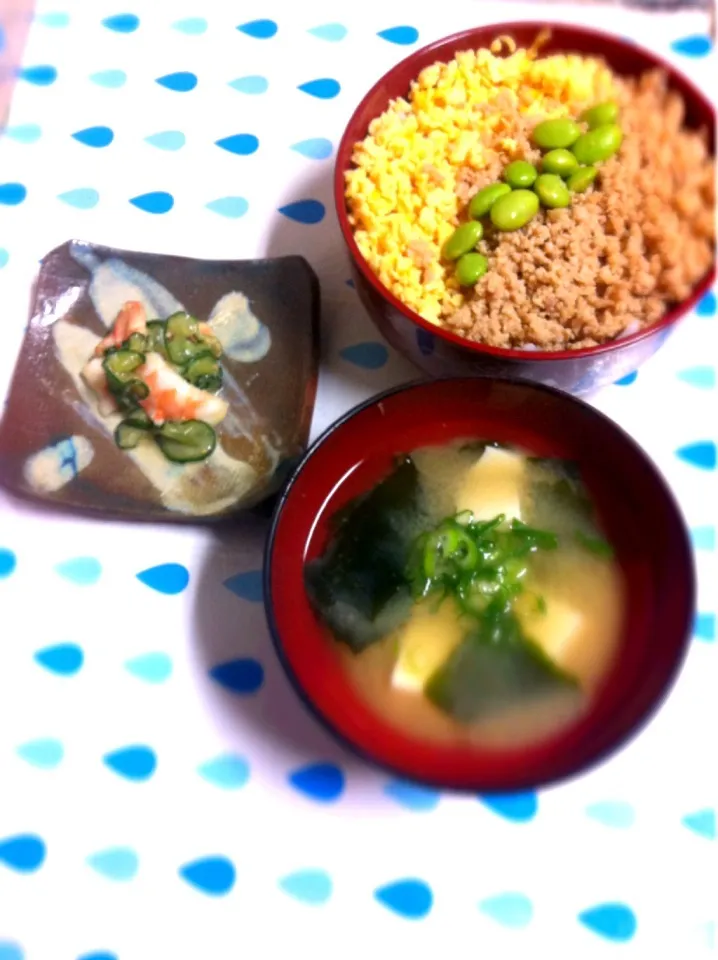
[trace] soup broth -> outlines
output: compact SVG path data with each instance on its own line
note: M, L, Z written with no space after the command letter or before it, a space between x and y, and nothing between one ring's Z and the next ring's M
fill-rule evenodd
M394 726L420 739L502 748L525 745L545 738L574 722L587 707L615 658L623 618L624 594L620 571L576 468L566 461L540 459L488 442L471 440L420 449L398 459L392 472L366 494L356 499L332 518L330 537L323 555L306 566L306 583L310 601L330 632L345 669L365 701Z

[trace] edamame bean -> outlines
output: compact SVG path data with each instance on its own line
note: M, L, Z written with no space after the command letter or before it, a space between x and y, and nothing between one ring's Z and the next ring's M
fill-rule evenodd
M490 210L494 202L501 196L510 192L511 188L507 183L501 183L497 182L486 186L477 192L469 203L469 216L473 219L478 219L486 215Z
M567 181L567 187L571 192L582 193L594 182L598 172L597 168L593 166L583 166L574 171L569 177Z
M529 162L522 160L516 160L507 165L503 174L503 178L510 187L515 188L526 188L532 186L536 179L538 174L536 168Z
M608 124L597 127L580 136L571 149L580 165L593 165L607 159L616 153L620 146L623 138L621 128L615 124Z
M473 252L469 252L460 257L456 266L456 277L461 285L465 287L474 286L480 277L486 273L488 268L488 262L485 256L479 253Z
M460 225L443 245L442 253L445 259L452 260L456 260L464 254L472 250L483 235L483 226L479 221L471 220Z
M559 175L564 178L568 177L572 172L578 168L578 162L572 152L564 148L560 148L548 152L543 157L541 163L541 168L543 173Z
M537 195L532 190L518 189L499 198L491 208L490 215L491 221L497 229L504 231L511 231L516 230L526 225L539 210L539 201Z
M590 130L608 124L614 124L618 118L618 105L613 102L605 102L584 110L579 119L588 124Z
M532 136L536 145L545 150L570 147L581 136L581 130L574 121L568 118L558 118L547 120L540 123L534 128Z
M570 195L566 185L560 177L554 174L541 174L534 185L534 189L544 207L551 208L560 208L567 207L570 203Z

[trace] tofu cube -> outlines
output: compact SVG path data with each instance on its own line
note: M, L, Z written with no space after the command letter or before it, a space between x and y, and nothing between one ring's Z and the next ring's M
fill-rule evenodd
M520 497L524 481L526 461L522 455L498 448L487 447L480 459L470 468L458 491L456 507L458 512L470 510L478 521L490 520L503 513L508 521L521 518Z

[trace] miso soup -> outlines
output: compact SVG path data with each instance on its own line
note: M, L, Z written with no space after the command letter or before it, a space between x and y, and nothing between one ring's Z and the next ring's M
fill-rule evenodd
M332 518L330 538L323 555L307 564L304 578L311 603L327 627L350 679L370 706L394 726L421 739L472 743L485 748L509 748L545 738L579 719L615 658L624 612L624 589L619 569L583 482L573 463L538 458L491 442L471 440L419 449L397 458L393 470L370 491L348 504Z

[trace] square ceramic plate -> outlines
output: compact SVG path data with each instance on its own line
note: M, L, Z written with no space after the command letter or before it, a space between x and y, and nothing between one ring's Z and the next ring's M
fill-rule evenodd
M15 369L0 430L0 483L13 493L76 509L129 519L181 521L222 517L257 503L277 490L291 463L303 452L308 438L318 373L319 289L315 274L304 259L296 256L252 261L210 261L116 250L72 240L50 252L41 262L30 318ZM121 414L101 415L98 400L79 375L98 342L108 332L125 301L140 301L148 317L163 319L181 310L211 325L222 346L223 385L220 394L230 406L227 415L217 427L217 448L204 462L179 464L168 461L153 442L143 440L135 450L119 450L113 435Z

